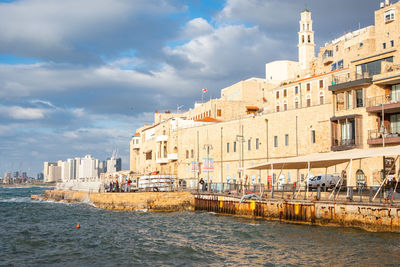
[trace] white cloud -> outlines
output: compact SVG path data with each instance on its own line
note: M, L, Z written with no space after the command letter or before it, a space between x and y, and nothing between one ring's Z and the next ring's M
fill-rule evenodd
M239 79L246 75L253 75L256 73L263 73L263 65L272 58L282 56L284 59L287 54L284 48L285 44L270 38L257 27L247 27L243 25L229 25L225 26L221 26L215 29L209 34L196 37L186 44L172 48L166 48L165 51L169 56L182 58L196 67L180 69L180 75L191 78L200 77L204 79L215 79L213 78L223 79L236 76ZM178 64L174 67L179 68ZM241 74L241 76L236 75Z
M191 20L185 25L181 37L183 39L191 39L199 36L208 34L212 33L213 29L213 28L205 19L201 18L196 18Z
M46 111L45 109L33 108L26 108L18 106L0 106L0 113L2 113L11 118L19 120L32 120L41 119L45 117Z

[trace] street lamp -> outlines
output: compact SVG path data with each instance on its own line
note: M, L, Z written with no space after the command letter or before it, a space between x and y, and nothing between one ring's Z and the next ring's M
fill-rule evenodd
M208 177L207 180L209 184L210 182L210 168L209 170L210 164L210 159L209 157L210 153L210 149L213 149L213 146L210 144L206 144L203 146L203 150L204 148L207 152L207 161L208 165L207 176Z

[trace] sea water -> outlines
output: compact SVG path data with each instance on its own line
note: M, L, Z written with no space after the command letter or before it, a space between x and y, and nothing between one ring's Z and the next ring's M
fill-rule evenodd
M30 187L32 188L0 188L0 266L160 266L275 266L351 266L398 266L400 262L400 234L392 233L372 233L357 229L333 227L323 227L291 224L218 215L214 213L198 212L173 212L165 213L117 211L97 209L89 203L68 204L57 202L36 201L30 200L29 195L44 193L45 188ZM82 228L75 229L78 222Z

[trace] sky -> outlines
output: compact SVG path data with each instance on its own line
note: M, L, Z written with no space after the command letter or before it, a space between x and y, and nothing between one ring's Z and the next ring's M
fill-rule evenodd
M265 63L275 60L297 60L297 35L299 27L300 12L307 7L312 13L317 48L343 34L374 23L373 13L379 6L379 0L225 0L63 0L0 0L0 177L7 171L27 171L29 175L34 177L43 170L43 161L54 161L91 154L103 161L117 149L124 169L129 169L129 142L136 129L144 124L152 124L154 110L176 110L178 105L187 110L193 107L194 102L201 99L202 88L208 88L205 98L216 98L220 96L220 90L237 82L252 77L265 78Z

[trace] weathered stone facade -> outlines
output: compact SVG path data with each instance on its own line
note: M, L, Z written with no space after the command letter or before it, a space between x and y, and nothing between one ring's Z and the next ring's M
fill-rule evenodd
M396 145L400 144L400 58L397 51L400 46L399 34L400 28L400 2L383 7L375 12L375 25L358 30L340 37L321 48L316 58L301 60L312 63L306 70L292 68L297 65L283 61L274 63L274 68L283 67L287 73L285 80L277 80L276 76L263 79L252 78L233 85L221 91L221 98L195 104L194 108L184 113L174 114L155 113L155 124L139 128L130 143L131 162L131 171L144 174L156 171L162 174L174 175L181 179L185 179L189 185L195 186L199 178L208 179L214 182L245 182L244 177L248 177L248 183L266 183L268 176L273 175L271 171L242 171L246 168L274 158L290 157L312 153ZM350 177L354 177L350 184L355 186L358 178L370 186L377 185L381 180L382 158L374 158L353 161L353 166L351 170L343 164L325 169L313 169L312 173L340 173L344 168ZM284 183L302 182L307 174L306 165L303 169L295 171L283 170ZM213 172L204 172L203 158L212 158L214 165ZM382 116L384 121L385 131L380 131ZM199 162L199 172L192 171ZM282 170L275 170L274 175L278 175ZM397 174L399 163L394 169Z

